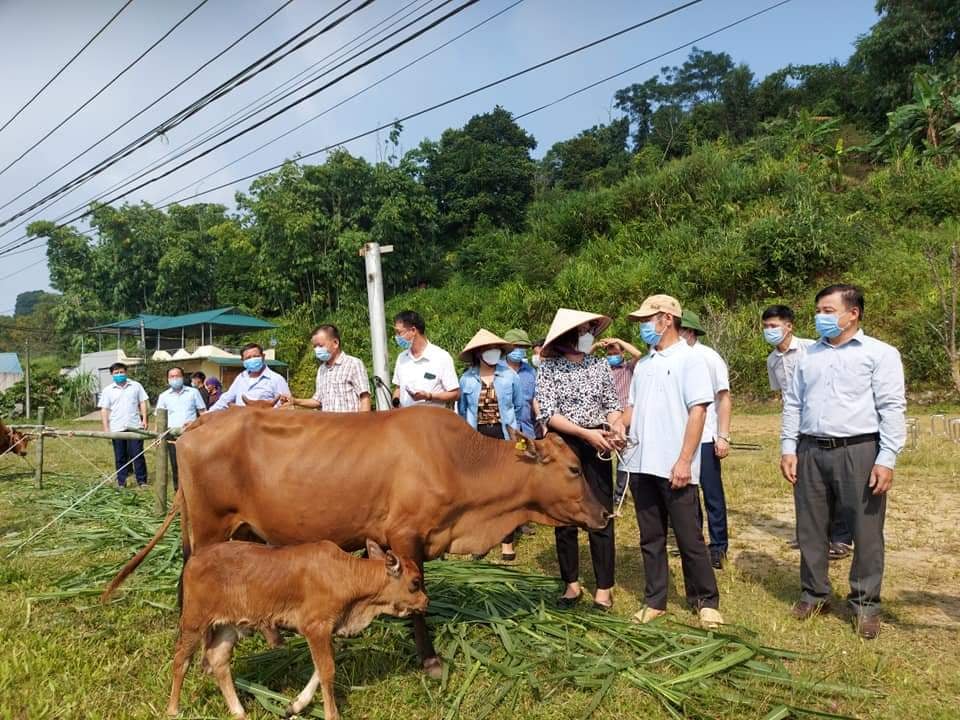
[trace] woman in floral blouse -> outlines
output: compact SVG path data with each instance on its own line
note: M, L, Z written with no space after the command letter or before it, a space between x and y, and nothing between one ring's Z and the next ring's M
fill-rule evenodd
M539 407L538 420L550 430L559 434L579 458L587 484L599 501L612 511L612 469L610 456L625 433L620 417L621 410L607 361L589 354L595 339L612 321L606 316L566 309L559 309L544 343L544 354L538 374L536 396ZM587 531L597 586L593 604L599 609L608 610L613 606L612 590L614 583L614 524L612 519L603 530ZM556 544L561 576L567 586L559 601L561 606L570 607L578 602L582 594L579 578L578 528L572 526L555 528Z

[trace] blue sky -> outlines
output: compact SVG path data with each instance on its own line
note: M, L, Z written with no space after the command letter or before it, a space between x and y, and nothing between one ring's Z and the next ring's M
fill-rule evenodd
M343 99L509 5L515 0L482 0L443 25L245 137L127 199L157 203L173 192L176 197L231 181L301 153L321 148L672 8L679 1L571 0L527 0L436 54L265 149L197 184L201 178ZM155 99L283 3L279 0L211 0L92 104L0 177L0 204L4 204ZM566 60L404 124L401 147L407 149L500 104L517 115L772 4L773 0L706 0L700 4ZM701 48L728 53L751 67L758 79L785 65L847 59L857 38L876 21L873 0L793 0L789 4L698 44ZM0 133L0 168L16 157L97 90L197 4L198 0L135 1L13 124ZM1 125L122 5L122 0L3 0L0 4L0 67L5 68L0 113ZM407 3L400 0L378 0L343 24L173 130L165 142L155 141L52 206L38 218L52 219L85 202L337 49ZM296 0L263 27L138 120L73 165L0 212L4 219L155 125L339 3ZM682 63L686 49L521 121L538 141L538 157L555 142L617 115L611 100L616 89L654 75L661 65ZM11 314L18 292L49 287L43 249L39 243L28 251L0 258L0 314ZM346 146L352 153L377 160L385 136L362 139ZM231 205L235 191L247 188L246 181L200 198ZM23 234L20 225L0 240L2 244ZM443 0L420 0L428 10ZM433 18L459 4L453 1Z

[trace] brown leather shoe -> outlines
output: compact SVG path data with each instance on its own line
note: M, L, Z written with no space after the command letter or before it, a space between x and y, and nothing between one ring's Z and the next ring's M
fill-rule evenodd
M831 604L827 601L820 603L812 603L805 601L799 601L792 608L792 615L798 620L806 620L814 616L829 613Z
M854 627L860 637L866 640L872 640L877 638L880 633L881 625L880 618L878 614L866 616L855 616L853 620Z

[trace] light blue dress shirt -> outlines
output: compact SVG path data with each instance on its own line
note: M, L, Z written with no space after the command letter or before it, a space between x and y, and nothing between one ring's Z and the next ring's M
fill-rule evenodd
M799 435L843 438L879 432L879 450L875 463L892 469L906 439L905 414L906 405L904 376L900 353L893 347L860 331L843 345L833 346L824 337L808 348L805 356L799 361L791 383L785 392L782 419L781 454L796 454Z
M522 389L518 375L512 369L505 367L496 367L493 383L497 398L501 425L505 439L509 439L508 428L519 429L519 418L524 401ZM477 428L479 397L483 384L477 367L473 366L464 373L460 380L461 397L457 400L457 411L473 428Z
M225 409L232 404L244 405L243 396L253 400L266 400L277 401L281 395L289 395L290 391L286 380L280 375L266 366L258 376L252 378L246 369L238 375L228 389L209 410L217 411Z
M168 413L167 420L169 428L181 428L187 423L197 419L199 414L206 411L206 405L197 388L185 385L178 393L171 388L163 392L159 396L156 409L166 409Z

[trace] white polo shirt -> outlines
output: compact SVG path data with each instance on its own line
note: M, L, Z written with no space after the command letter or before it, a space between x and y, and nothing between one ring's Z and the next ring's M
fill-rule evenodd
M767 358L768 377L771 390L785 392L790 386L796 367L808 348L814 344L816 340L800 338L793 336L787 350L783 353L776 347L771 351Z
M710 372L711 381L714 391L714 401L709 406L702 436L701 443L710 443L715 441L718 430L718 418L715 399L717 393L730 390L729 371L727 365L721 356L712 348L697 341L691 348L703 356Z
M417 391L435 393L459 389L459 381L455 371L453 360L449 353L429 341L420 356L415 358L409 349L402 352L397 358L392 383L400 388L400 403L403 408L417 403L409 393ZM428 403L424 401L418 404L429 404L444 405L440 402Z
M109 410L109 431L122 431L129 427L139 428L141 423L139 408L140 402L147 401L148 397L144 389L138 382L128 379L122 386L112 383L102 390L98 406L99 408Z
M637 363L630 386L629 403L633 411L628 437L635 445L626 450L620 469L628 472L648 474L669 479L673 467L679 457L690 408L711 403L714 397L710 371L702 354L695 351L681 340L662 351L652 350ZM699 447L692 460L692 484L699 484L700 451Z

